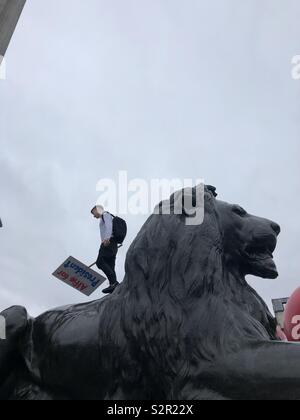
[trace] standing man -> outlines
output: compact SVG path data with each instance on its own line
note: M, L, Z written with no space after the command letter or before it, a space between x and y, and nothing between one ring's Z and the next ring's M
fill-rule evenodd
M114 239L113 234L113 221L114 217L109 213L104 210L103 206L96 206L90 211L95 218L100 220L100 224L101 246L96 264L99 269L103 271L109 280L110 286L102 291L105 294L112 294L119 285L117 278L115 269L116 259L118 251L118 242Z

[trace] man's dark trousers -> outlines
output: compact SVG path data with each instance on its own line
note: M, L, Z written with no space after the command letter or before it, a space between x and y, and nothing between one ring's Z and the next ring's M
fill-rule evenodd
M105 247L102 243L99 253L96 265L99 269L103 271L107 277L110 283L110 285L114 285L117 281L117 278L115 270L116 260L117 255L118 251L118 244L113 239L110 241L110 245L106 246Z

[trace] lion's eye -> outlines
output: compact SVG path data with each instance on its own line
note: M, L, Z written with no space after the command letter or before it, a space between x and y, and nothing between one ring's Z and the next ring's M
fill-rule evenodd
M238 206L234 206L233 208L233 212L238 215L242 217L246 216L247 214L246 209L245 211L242 207Z

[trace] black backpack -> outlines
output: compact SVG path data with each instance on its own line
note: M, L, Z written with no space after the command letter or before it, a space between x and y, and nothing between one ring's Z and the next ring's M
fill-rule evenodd
M117 242L120 245L122 245L127 235L127 224L125 220L119 217L115 216L110 213L113 218L113 237Z

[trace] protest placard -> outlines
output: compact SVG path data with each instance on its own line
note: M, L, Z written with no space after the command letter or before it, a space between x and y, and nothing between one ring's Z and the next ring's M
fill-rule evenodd
M101 275L85 265L73 257L69 257L53 274L53 276L77 290L87 296L91 296L107 279Z

